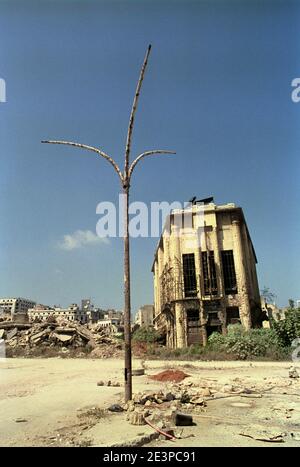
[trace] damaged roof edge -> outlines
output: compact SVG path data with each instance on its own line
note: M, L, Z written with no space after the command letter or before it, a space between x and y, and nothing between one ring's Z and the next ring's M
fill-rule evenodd
M258 263L256 254L246 221L243 210L240 206L237 206L233 203L229 203L224 205L219 205L212 204L206 205L205 210L207 212L216 211L220 212L229 210L230 211L235 211L239 213L244 224L246 229L246 232L250 241L252 249L256 264ZM157 244L151 269L151 272L154 273L154 269L155 263L157 259L158 250L163 242L163 234L168 220L173 213L173 210L166 218L162 232L162 233ZM183 211L186 209L182 209L182 213Z

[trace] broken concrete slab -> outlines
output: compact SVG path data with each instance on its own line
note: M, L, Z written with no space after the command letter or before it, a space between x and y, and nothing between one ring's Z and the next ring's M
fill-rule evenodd
M60 341L65 343L68 342L72 341L73 337L72 335L67 334L63 334L53 333L53 337Z
M6 339L7 341L11 339L17 335L18 331L17 327L14 327L14 328L7 332L6 337Z

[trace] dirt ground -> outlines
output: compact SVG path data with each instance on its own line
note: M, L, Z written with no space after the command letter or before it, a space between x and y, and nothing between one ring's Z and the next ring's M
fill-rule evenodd
M102 410L114 403L123 403L123 387L97 386L99 380L107 381L108 379L122 383L123 375L123 360L119 359L92 360L88 359L16 359L0 361L0 446L108 446L120 443L128 444L138 436L148 435L154 431L148 426L131 426L127 420L125 413L108 413ZM168 368L178 368L191 375L183 381L188 384L192 382L194 386L209 387L238 384L252 388L251 394L235 395L219 392L207 400L207 405L203 411L191 414L196 425L178 430L181 438L173 442L158 439L151 442L147 446L287 446L300 446L300 379L289 379L290 362L183 362L145 361L145 375L133 377L133 392L167 390L170 384L152 380L148 377ZM254 439L240 433L256 437L273 436L273 442ZM300 365L298 361L295 366L300 374Z

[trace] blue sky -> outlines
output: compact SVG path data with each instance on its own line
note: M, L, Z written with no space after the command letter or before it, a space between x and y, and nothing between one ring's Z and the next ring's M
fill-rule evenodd
M129 113L139 71L148 43L153 47L140 99L133 139L132 156L145 150L159 147L177 150L174 158L150 158L136 167L131 192L132 200L155 201L186 201L192 196L204 197L214 195L216 203L234 202L243 207L257 255L259 282L277 294L279 305L285 305L289 298L300 299L299 195L300 105L291 101L291 80L300 76L300 4L288 1L129 1L11 1L0 1L0 78L6 79L7 102L0 105L0 296L25 296L43 303L67 305L88 296L101 307L122 307L122 239L112 239L109 243L89 242L80 248L65 250L59 247L65 235L72 235L78 230L95 232L97 220L96 207L101 200L117 202L119 186L117 176L106 162L91 153L65 147L40 144L40 140L50 138L73 140L100 147L122 164ZM132 240L132 309L153 301L151 265L157 238Z

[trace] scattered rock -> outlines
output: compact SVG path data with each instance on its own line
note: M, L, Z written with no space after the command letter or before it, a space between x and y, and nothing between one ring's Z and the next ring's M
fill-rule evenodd
M97 386L104 386L105 382L104 384L104 381L98 381L97 384Z
M289 378L293 378L294 379L299 378L299 375L296 369L297 368L291 367L289 371Z
M224 393L232 393L233 391L233 386L228 384L227 384L223 386L221 390Z
M211 392L209 388L204 388L201 392L203 397L210 397L212 393Z
M191 399L190 402L191 404L205 406L206 404L204 400L204 399L197 397L195 397Z
M6 340L9 340L16 336L18 334L18 330L16 327L12 329L8 332L7 331Z
M171 401L175 400L175 398L174 394L173 394L170 392L165 395L165 400L167 401Z
M175 418L175 425L178 426L189 426L193 425L193 418L191 415L187 415L182 413L176 413Z
M300 441L300 431L299 433L295 432L297 433L291 433L292 440L293 439L296 441Z
M113 404L107 409L111 412L123 412L124 410L122 406L118 404Z
M161 420L156 423L156 427L160 429L164 429L165 427L166 426L164 421L162 420Z
M133 400L132 400L130 401L129 401L125 404L124 409L124 410L128 410L126 411L131 412L135 410L135 405Z
M182 393L180 397L180 402L184 404L189 403L190 401L190 397L189 393L185 391L185 392Z
M129 414L129 423L133 425L145 425L146 423L143 413L136 411L135 411Z
M15 422L19 423L28 422L28 420L24 418L18 418L14 420L16 421Z

